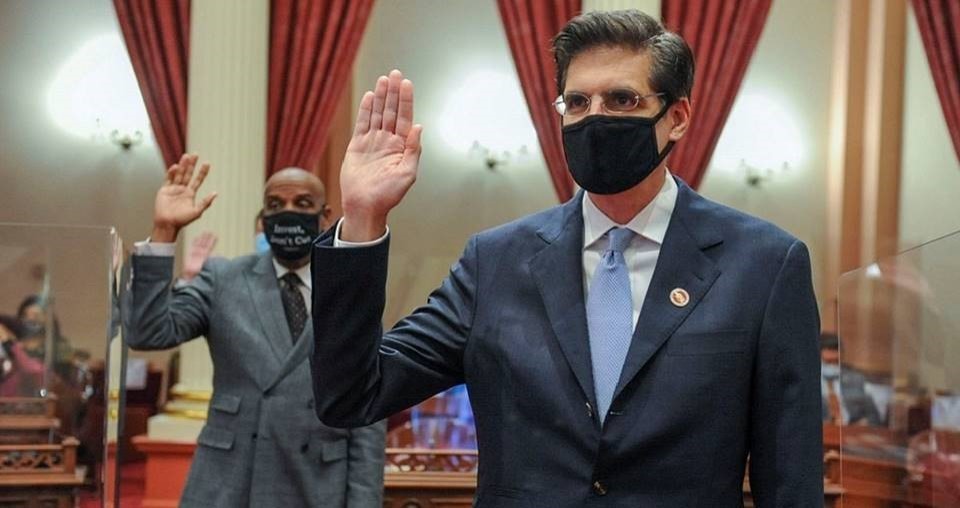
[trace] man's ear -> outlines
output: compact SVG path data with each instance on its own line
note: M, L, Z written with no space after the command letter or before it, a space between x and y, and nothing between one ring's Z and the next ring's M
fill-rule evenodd
M692 112L689 98L681 98L672 105L668 114L668 118L672 125L668 136L670 141L676 141L680 140L688 129Z
M319 216L319 221L321 230L325 230L332 226L331 222L332 210L329 206L325 204L322 209Z

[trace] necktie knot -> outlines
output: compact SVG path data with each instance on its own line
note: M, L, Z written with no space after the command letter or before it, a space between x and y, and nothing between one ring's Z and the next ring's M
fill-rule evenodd
M617 227L615 228L611 228L607 233L609 243L607 249L607 250L621 253L628 247L634 235L632 230L625 228Z
M281 281L288 287L293 288L299 288L301 281L299 277L295 272L289 272L281 277Z

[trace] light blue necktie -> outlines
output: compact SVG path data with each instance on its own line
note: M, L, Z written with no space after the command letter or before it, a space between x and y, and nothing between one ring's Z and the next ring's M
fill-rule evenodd
M633 334L633 303L629 275L623 253L634 236L633 232L625 228L612 228L606 233L609 243L593 276L586 305L593 375L599 416L602 424L609 409L627 354Z

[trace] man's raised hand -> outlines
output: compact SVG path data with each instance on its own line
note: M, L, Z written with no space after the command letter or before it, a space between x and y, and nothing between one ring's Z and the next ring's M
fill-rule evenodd
M174 243L180 230L200 217L205 210L210 207L216 196L215 192L198 201L197 193L210 169L208 164L202 164L194 175L194 171L198 159L196 155L184 154L178 162L168 168L164 182L158 191L155 199L154 224L151 241L165 243Z
M397 205L415 181L421 152L421 126L413 124L413 84L394 69L388 76L380 76L373 92L366 92L361 101L354 131L343 161L340 178L343 213L340 238L347 241L370 241L384 234L388 212Z

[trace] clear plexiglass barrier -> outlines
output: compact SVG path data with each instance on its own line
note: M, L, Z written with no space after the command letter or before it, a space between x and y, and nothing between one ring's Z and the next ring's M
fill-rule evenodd
M823 407L826 470L828 479L840 485L844 492L844 506L960 507L960 269L960 232L845 274L840 280L838 304L838 339L821 343Z
M17 224L0 224L0 407L0 506L112 506L119 501L116 491L119 456L118 436L122 435L124 355L120 337L121 329L116 295L122 268L121 243L113 228Z

